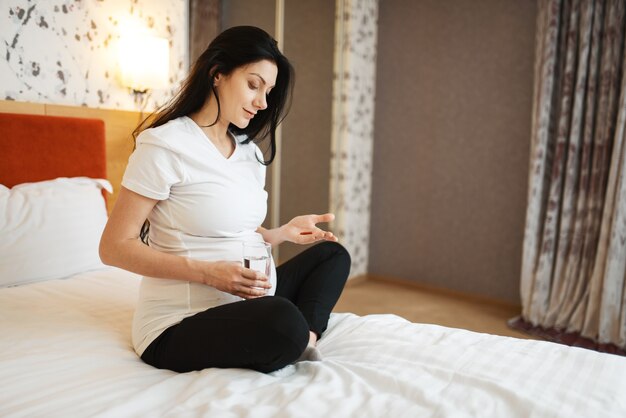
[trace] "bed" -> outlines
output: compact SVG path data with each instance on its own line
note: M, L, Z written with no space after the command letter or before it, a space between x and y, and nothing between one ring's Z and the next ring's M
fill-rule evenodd
M0 113L0 227L0 416L6 417L73 416L124 417L183 416L248 417L531 417L626 417L626 358L547 342L490 335L427 324L412 323L394 315L359 316L349 313L333 313L328 328L319 343L322 362L300 362L269 374L240 369L213 369L181 374L145 365L135 354L130 343L131 322L140 278L135 274L102 265L97 257L97 242L107 214L102 191L109 188L104 161L104 125L101 121Z

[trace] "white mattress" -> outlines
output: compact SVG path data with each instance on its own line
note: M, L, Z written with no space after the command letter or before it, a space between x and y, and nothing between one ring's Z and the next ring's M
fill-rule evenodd
M318 344L324 361L298 363L268 375L241 369L213 369L183 374L155 369L143 363L134 353L130 344L131 317L138 287L138 276L111 268L65 279L0 290L0 416L48 417L95 416L120 417L176 416L325 417L529 417L626 417L626 358L544 342L496 336L437 326L411 323L394 315L355 316L351 314L333 314L329 328Z

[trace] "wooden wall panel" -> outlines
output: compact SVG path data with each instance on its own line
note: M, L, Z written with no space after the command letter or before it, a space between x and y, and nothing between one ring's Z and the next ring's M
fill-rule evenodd
M12 101L0 100L0 112L7 113L30 114L45 115L45 104L36 103L22 102Z

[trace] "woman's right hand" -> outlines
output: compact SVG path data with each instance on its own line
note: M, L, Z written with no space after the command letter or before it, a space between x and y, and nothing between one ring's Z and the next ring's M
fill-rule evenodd
M250 299L260 297L267 294L267 290L272 287L267 277L262 273L243 267L242 263L238 262L220 261L216 262L212 262L206 272L204 283L224 292L246 299Z

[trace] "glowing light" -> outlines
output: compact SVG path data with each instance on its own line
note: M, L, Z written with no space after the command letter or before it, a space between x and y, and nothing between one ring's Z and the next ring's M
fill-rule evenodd
M136 92L144 92L150 89L159 89L168 87L169 67L169 44L167 39L148 35L138 30L125 30L121 36L119 42L119 60L121 81L123 85L128 87Z

